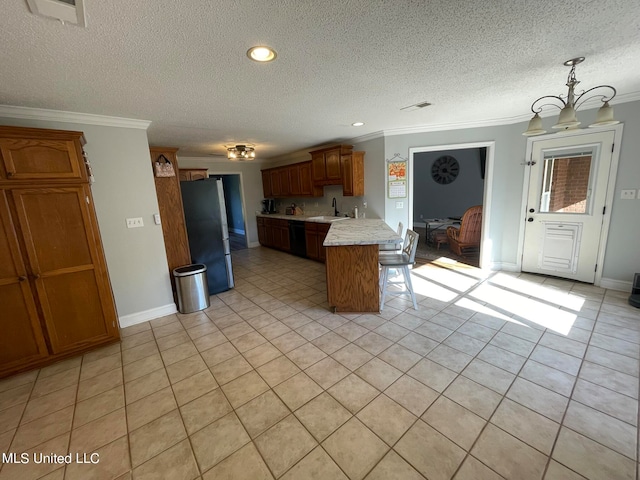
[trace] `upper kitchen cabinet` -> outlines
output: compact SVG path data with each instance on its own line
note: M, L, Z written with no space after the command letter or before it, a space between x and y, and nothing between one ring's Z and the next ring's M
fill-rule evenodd
M208 169L179 169L179 181L193 181L207 179L208 177Z
M261 173L262 173L262 177L263 191L264 198L269 198L273 197L272 189L271 186L271 182L270 171L268 170L262 170Z
M263 193L265 198L280 198L293 197L322 196L322 187L315 186L312 180L312 162L308 161L285 166L262 170Z
M341 160L341 156L351 154L353 146L348 145L341 145L339 146L327 148L310 152L312 159L312 169L313 183L316 185L339 185L342 183Z
M26 128L0 127L0 179L18 182L46 181L56 183L87 182L87 173L84 163L82 147L84 140L82 132L63 131Z
M364 152L358 151L350 154L341 156L341 165L343 192L344 196L364 196Z

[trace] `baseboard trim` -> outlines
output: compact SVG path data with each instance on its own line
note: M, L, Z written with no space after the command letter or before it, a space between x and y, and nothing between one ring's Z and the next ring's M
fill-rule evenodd
M625 292L631 292L633 284L631 281L622 281L609 278L602 277L600 281L600 287L608 289L620 291Z
M249 248L255 248L260 246L260 243L258 242L250 242L249 244Z
M520 269L517 264L513 263L499 262L493 262L489 265L489 269L493 271L501 271L518 272L521 270Z
M125 328L131 326L164 316L172 314L177 312L176 305L173 303L132 314L121 316L119 318L119 323L121 328Z

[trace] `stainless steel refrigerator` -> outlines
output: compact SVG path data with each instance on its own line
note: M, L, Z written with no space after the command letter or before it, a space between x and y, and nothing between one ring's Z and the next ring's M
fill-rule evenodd
M181 189L189 246L193 263L201 263L207 265L207 277L209 294L215 294L231 289L234 285L227 220L222 179L211 178L197 181L181 181Z

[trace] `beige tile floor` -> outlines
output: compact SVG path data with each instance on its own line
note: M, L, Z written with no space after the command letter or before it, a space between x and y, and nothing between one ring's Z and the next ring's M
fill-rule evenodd
M99 454L98 464L3 464L0 479L127 479L377 479L481 480L496 479L637 479L638 382L640 350L640 314L626 304L626 295L568 281L525 275L495 273L485 278L477 269L449 263L422 265L412 271L420 302L416 312L406 300L392 299L380 315L339 315L328 312L323 265L258 247L233 254L237 288L214 297L208 310L188 315L172 315L122 330L122 342L51 366L0 381L0 452Z

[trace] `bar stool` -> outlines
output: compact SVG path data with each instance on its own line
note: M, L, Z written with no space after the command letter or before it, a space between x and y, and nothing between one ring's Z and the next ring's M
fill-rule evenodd
M401 253L380 255L379 258L379 263L382 268L381 277L382 290L380 310L383 311L388 285L404 285L406 290L392 294L399 295L409 295L413 303L414 309L417 310L417 304L411 280L409 267L415 263L415 256L418 244L419 235L415 232L411 230L407 230L403 247ZM397 269L403 272L403 282L392 282L389 278L389 269Z

